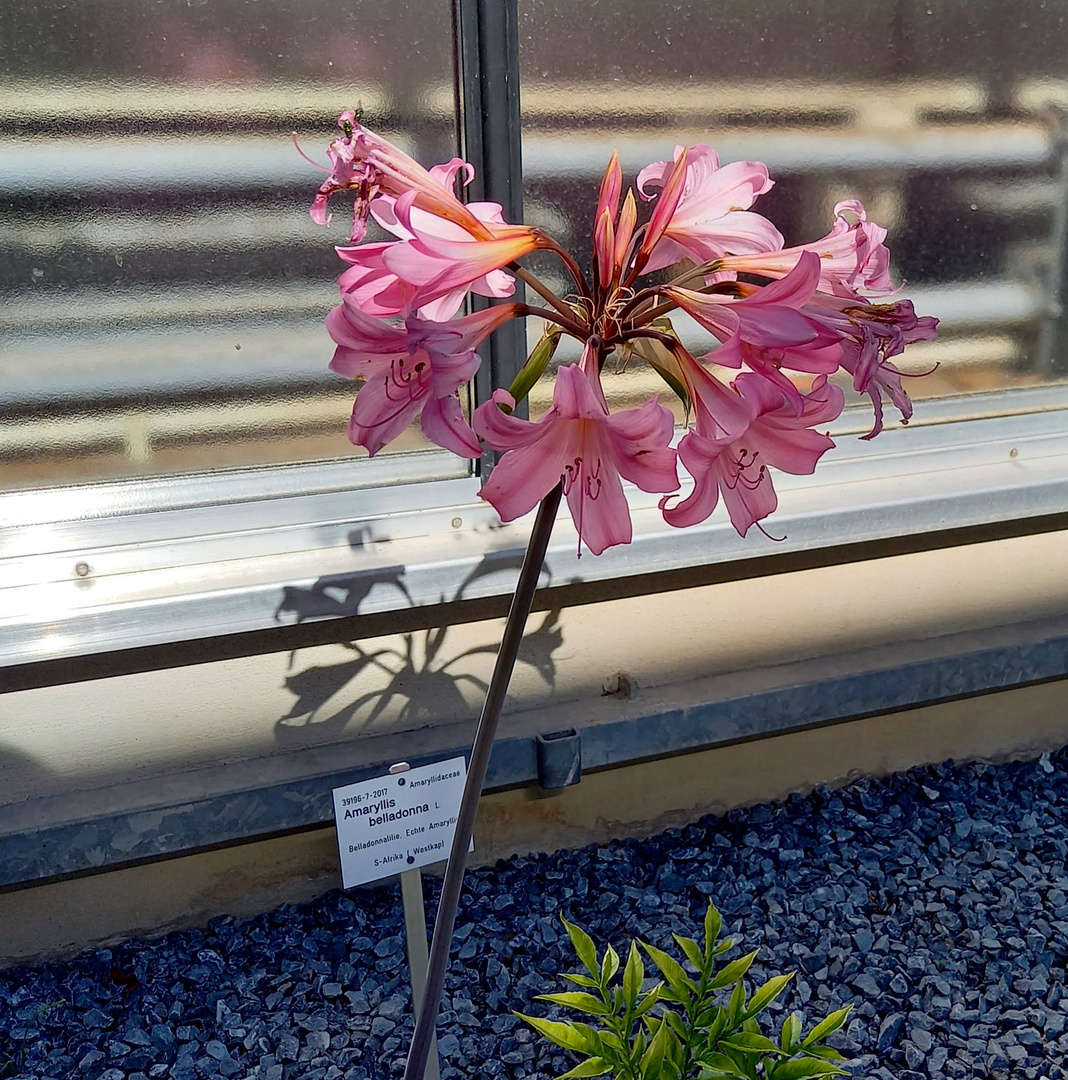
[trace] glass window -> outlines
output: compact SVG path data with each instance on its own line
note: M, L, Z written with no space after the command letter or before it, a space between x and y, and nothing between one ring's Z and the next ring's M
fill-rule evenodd
M288 136L295 129L306 152L321 161L339 109L361 103L370 122L424 160L446 160L458 151L452 15L450 0L410 0L402 5L359 0L42 0L0 8L0 387L0 490L266 464L302 462L353 455L345 434L354 386L326 370L333 347L323 327L340 267L330 245L347 237L342 201L330 233L314 225L306 213L319 176L297 154ZM416 430L392 449L424 446Z
M694 0L662 5L635 0L527 0L519 6L526 220L541 224L588 256L597 180L613 148L618 148L628 181L647 162L671 157L674 144L708 143L726 160L765 160L777 186L757 204L794 245L826 234L837 200L861 198L873 220L889 228L894 275L921 313L941 318L938 341L910 346L901 367L917 373L938 365L936 373L907 387L916 399L1054 385L1066 377L1066 347L1057 313L1065 278L1068 177L1060 131L1062 110L1068 105L1068 17L1064 5L1037 0L1010 4L975 0L900 0L860 5L844 0L756 0L741 7ZM663 386L647 368L637 364L610 386L617 404L635 404ZM550 278L557 269L547 260L540 269ZM541 387L541 405L547 404L552 388Z

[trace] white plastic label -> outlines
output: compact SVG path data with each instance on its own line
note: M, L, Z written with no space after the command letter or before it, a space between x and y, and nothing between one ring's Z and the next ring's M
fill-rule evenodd
M448 859L466 775L466 760L461 756L452 759L334 789L333 796L342 874L343 887L348 888Z

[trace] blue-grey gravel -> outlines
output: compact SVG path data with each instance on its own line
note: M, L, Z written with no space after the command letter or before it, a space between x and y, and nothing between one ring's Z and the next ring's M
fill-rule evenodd
M438 1031L444 1080L473 1076L550 1078L574 1063L521 1024L510 1010L538 1008L534 995L562 988L557 975L576 966L557 918L561 913L619 949L634 935L669 948L671 932L694 933L711 897L732 935L761 952L752 977L796 970L794 985L770 1014L776 1025L788 1008L811 1020L851 1001L856 1007L836 1041L860 1076L901 1080L986 1077L1061 1080L1068 1048L1068 752L1025 762L931 767L736 811L652 837L504 861L468 873ZM72 961L0 971L0 1080L20 1075L58 1080L204 1080L234 1077L267 1080L387 1080L401 1073L412 1019L399 888L391 882L242 920L220 917L207 928L95 951ZM424 891L432 919L438 882L428 877Z

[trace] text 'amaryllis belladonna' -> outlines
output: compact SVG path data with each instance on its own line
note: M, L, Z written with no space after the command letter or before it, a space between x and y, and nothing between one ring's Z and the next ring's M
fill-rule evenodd
M344 112L310 215L324 225L333 193L356 192L350 241L339 247L341 303L326 321L337 347L331 368L359 381L349 438L373 455L418 418L426 438L464 457L477 458L486 446L503 453L480 493L507 522L525 514L561 483L581 542L596 554L632 538L624 480L663 497L659 505L667 523L681 528L707 520L721 499L740 535L777 509L772 472L811 474L833 441L815 429L836 420L846 402L841 383L871 398L875 420L867 439L882 431L884 395L907 424L913 409L894 360L909 343L933 339L938 320L916 314L909 300L893 300L885 229L869 221L859 201L840 202L826 236L791 248L771 222L751 208L774 185L763 163L722 164L708 145L677 146L672 158L645 166L626 195L619 158L613 153L602 180L593 220L593 256L589 276L557 242L538 228L505 223L499 203L461 201L454 188L473 179L473 166L459 159L426 169L390 142L364 127L355 113ZM535 316L550 325L510 388L500 387L466 419L460 395L479 366L477 347L506 320ZM612 412L601 384L605 363L614 353L618 364L645 361L682 403L689 426L676 443L672 415L654 396L639 408ZM579 341L579 362L556 365L551 409L533 423L514 414L565 334ZM518 262L536 250L554 253L571 279L574 291L561 298ZM471 293L498 300L513 295L517 276L547 304L503 303L472 314L459 315ZM684 311L708 336L703 348L685 346L670 321L672 311ZM369 217L395 239L364 243ZM693 479L681 492L678 465Z

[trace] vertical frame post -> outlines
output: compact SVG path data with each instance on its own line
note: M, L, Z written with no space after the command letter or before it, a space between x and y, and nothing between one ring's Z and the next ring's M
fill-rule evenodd
M454 0L458 46L460 126L463 156L475 167L476 176L467 189L469 199L501 203L507 222L523 223L523 204L519 79L518 0ZM483 364L475 378L476 400L487 401L494 387L509 387L525 358L526 344L522 320L512 320L496 331L482 349ZM494 454L488 450L482 461L483 472L492 465ZM517 282L515 299L523 300L523 283ZM489 301L474 297L476 309L487 306ZM516 411L516 415L527 416L525 400Z

